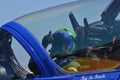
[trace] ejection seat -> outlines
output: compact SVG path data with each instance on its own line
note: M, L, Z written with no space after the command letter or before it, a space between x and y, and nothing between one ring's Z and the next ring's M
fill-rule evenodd
M11 48L12 36L8 33L3 30L0 29L0 80L8 80L23 79L27 77L25 76L29 73L23 69L20 65L15 57Z

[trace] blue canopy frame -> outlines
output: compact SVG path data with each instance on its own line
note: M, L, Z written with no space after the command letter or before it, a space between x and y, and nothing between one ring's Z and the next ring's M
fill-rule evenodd
M55 66L52 61L49 57L47 52L46 51L36 38L26 29L21 25L15 22L9 22L11 23L7 23L7 24L2 26L1 28L7 31L19 41L20 43L25 49L28 53L33 59L37 65L39 69L40 71L41 69L42 77L50 76L54 76L56 74L60 75L63 74L64 74L64 73L60 71L60 69Z
M32 58L34 60L38 67L41 72L41 74L40 78L36 78L26 79L29 80L52 80L50 79L55 80L65 80L63 79L72 80L102 80L100 79L104 80L108 80L112 79L119 80L120 78L120 72L119 70L99 72L90 72L78 74L68 74L64 72L58 67L55 64L51 59L46 51L36 38L23 26L18 23L14 22L10 22L6 24L1 27L1 29L2 29L8 32L14 37L15 37L17 41L18 39L18 41L24 48Z

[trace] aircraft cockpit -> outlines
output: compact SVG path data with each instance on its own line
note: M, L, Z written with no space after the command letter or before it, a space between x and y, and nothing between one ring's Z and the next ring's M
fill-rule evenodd
M74 75L75 77L79 74L80 75L95 72L95 73L102 72L116 71L120 69L120 14L119 16L120 8L120 1L118 0L92 0L94 1L86 0L81 0L65 4L51 8L43 10L22 16L14 20L13 21L2 26L0 30L1 34L4 33L4 35L0 35L1 40L0 47L0 51L2 48L2 52L10 58L2 58L6 56L0 56L0 61L5 59L10 62L10 66L14 66L9 70L14 70L12 71L20 77L25 78L37 78L36 80L40 80L44 79L48 80L51 79L52 75L54 80L60 78L58 79L62 80L67 78L69 80L73 79L69 76L65 76L68 74L72 76ZM80 77L80 80L97 80L99 78L94 76L95 77L88 77L86 78L88 79L83 79L83 77ZM1 74L3 75L6 74L4 70ZM102 78L106 78L107 77L103 76L100 78L103 80ZM9 55L5 54L9 52ZM57 77L61 75L61 78ZM48 79L47 78L47 77L51 77ZM5 63L5 67L7 67L6 65Z

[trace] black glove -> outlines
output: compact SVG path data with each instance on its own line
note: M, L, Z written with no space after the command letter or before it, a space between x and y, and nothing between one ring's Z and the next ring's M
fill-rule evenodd
M53 39L52 35L52 31L49 31L49 33L43 37L42 44L44 46L45 50L49 44L52 43Z

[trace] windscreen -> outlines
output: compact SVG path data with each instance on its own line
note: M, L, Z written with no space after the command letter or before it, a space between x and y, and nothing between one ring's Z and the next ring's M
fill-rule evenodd
M58 66L68 73L78 73L95 71L112 70L119 69L120 63L120 18L119 14L120 8L120 4L119 0L80 0L78 1L51 8L43 10L23 16L13 21L20 23L25 27L36 37L46 50L52 61L54 61L56 66Z

